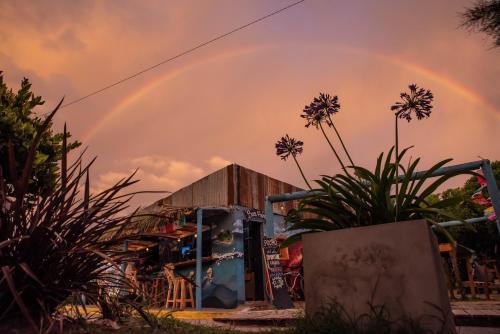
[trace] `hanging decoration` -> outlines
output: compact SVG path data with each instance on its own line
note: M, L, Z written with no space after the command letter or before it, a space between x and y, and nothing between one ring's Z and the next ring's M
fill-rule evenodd
M491 198L484 193L487 188L487 184L486 179L482 176L478 175L477 180L480 186L473 194L471 197L472 201L476 204L487 207L483 211L484 216L490 221L494 221L496 218L496 214L493 207L492 203Z

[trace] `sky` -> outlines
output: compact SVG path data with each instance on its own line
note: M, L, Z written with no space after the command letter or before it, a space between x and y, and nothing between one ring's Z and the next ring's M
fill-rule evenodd
M411 82L431 90L435 96L433 114L426 120L400 123L400 147L415 145L409 155L422 158L421 169L427 168L442 159L453 158L453 164L486 158L500 160L500 49L493 49L486 36L460 28L460 13L473 2L468 0L376 1L307 0L299 5L97 95L58 111L53 128L61 132L65 121L74 138L80 140L87 149L85 159L97 158L92 170L91 184L94 192L105 189L138 168L136 190L174 191L230 163L236 163L301 187L306 186L292 161L282 161L275 154L274 144L284 133L304 141L304 153L298 158L308 178L315 179L320 175L340 172L340 168L320 132L306 127L300 113L320 91L338 96L342 110L333 118L356 164L372 168L379 153L389 150L394 142L394 116L390 107ZM0 0L0 68L8 85L17 90L22 77L28 77L33 84L33 91L47 102L36 110L41 116L51 110L62 97L69 102L293 2L289 0L105 1L16 1ZM130 205L146 205L166 194L149 194L136 197ZM457 180L449 186L459 185L462 180Z

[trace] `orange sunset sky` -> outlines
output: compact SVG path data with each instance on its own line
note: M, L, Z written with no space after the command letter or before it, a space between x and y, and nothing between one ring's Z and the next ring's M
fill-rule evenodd
M427 120L400 123L400 146L415 145L411 155L423 157L422 168L450 156L456 163L477 160L479 156L493 160L500 160L500 53L484 35L459 28L461 11L472 4L470 0L374 1L308 0L293 8L100 94L61 110L56 117L55 128L60 131L65 121L74 137L88 147L87 158L98 155L91 179L94 191L102 189L139 167L139 189L173 191L229 163L234 162L299 186L305 186L292 161L283 162L275 155L274 142L285 133L305 141L301 163L309 178L341 171L320 133L312 128L306 129L300 116L303 106L321 91L340 96L341 112L334 117L355 162L368 167L373 166L377 155L393 145L393 113L388 109L411 82L433 91L435 97L433 115ZM45 98L46 104L37 111L45 114L63 96L70 101L293 2L288 0L110 1L4 1L0 2L0 67L9 86L16 89L24 75L32 81L34 91ZM133 205L145 205L162 196L156 194L135 198Z

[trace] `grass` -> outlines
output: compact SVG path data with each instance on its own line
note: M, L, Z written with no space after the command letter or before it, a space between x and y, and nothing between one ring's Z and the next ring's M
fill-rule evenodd
M121 325L120 329L114 329L100 325L90 323L88 324L73 325L71 328L71 332L77 334L104 334L108 333L119 334L141 334L145 333L164 334L240 334L255 333L254 331L250 332L206 326L207 325L195 325L170 317L156 318L157 323L157 327L153 328L145 321L143 319L135 318ZM265 330L266 333L273 334L292 334L289 328L282 330Z
M313 317L298 318L291 322L288 327L278 328L262 327L261 333L278 334L448 334L444 331L436 333L425 329L420 320L408 317L396 320L391 318L390 314L384 306L371 306L370 312L356 317L350 316L340 304L333 302L324 307ZM125 334L146 333L163 334L238 334L255 333L255 326L253 331L248 331L197 325L176 319L172 315L159 317L149 314L150 318L149 322L135 317L122 324L120 329L114 329L94 324L82 324L78 327L73 327L71 332L79 334L102 334L106 333Z

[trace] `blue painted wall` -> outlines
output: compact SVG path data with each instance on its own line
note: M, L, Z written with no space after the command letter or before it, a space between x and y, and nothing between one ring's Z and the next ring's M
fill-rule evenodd
M231 213L226 216L213 227L212 234L212 257L216 260L209 265L204 266L203 270L202 287L202 307L212 307L233 308L245 301L244 268L244 264L243 253L244 249L243 240L243 211L238 208L234 208Z
M207 308L235 308L237 305L245 302L245 294L244 263L243 222L246 217L245 212L247 208L236 206L232 208L230 213L224 217L213 226L212 235L212 257L216 260L209 264L204 264L202 272L202 307ZM286 227L284 224L284 217L275 214L274 220L276 235L283 234ZM184 271L186 275L195 268L189 268Z

